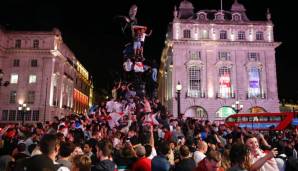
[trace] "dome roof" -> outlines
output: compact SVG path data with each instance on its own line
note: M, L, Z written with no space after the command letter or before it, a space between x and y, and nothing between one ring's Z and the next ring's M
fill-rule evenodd
M179 8L180 9L194 9L193 4L190 2L186 0L184 0L180 3Z
M237 2L239 1L235 0L234 4L232 5L231 10L233 12L242 12L246 11L245 7L243 7L245 6L239 3Z

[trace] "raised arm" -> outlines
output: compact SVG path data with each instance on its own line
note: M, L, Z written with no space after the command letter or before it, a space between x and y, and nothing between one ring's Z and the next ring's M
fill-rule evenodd
M267 154L263 157L258 159L255 163L254 162L249 170L250 171L254 171L258 170L267 162L268 164L266 168L266 170L278 170L277 164L274 158L277 154L278 153L275 147L274 149L273 149Z

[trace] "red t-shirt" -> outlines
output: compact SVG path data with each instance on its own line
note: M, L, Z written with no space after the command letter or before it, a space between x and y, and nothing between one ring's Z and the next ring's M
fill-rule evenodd
M151 160L145 157L143 157L138 160L137 161L137 162L133 164L132 171L151 171Z

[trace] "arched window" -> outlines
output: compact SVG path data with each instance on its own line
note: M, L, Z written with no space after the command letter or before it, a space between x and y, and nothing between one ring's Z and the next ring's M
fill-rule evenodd
M223 40L227 39L227 31L223 30L221 30L220 33L220 39Z
M208 115L205 109L199 106L193 106L189 107L186 111L185 110L184 117L188 118L186 117L193 118L199 118L208 119Z
M188 96L191 97L200 97L201 89L201 71L198 66L189 66L188 69Z
M267 111L262 107L258 106L254 106L252 107L248 110L250 114L251 113L266 113Z
M257 31L256 34L256 40L264 40L263 32L261 31Z
M261 94L261 85L260 80L261 82L260 75L260 69L256 67L251 67L253 68L250 68L248 72L249 78L248 94L248 98L255 97L259 97Z
M183 31L183 37L186 38L191 38L191 34L190 30L187 29Z
M232 107L226 106L222 106L224 107L220 107L216 113L216 117L225 118L231 115L236 113L234 109Z
M219 69L219 90L218 97L221 98L231 98L233 94L232 94L231 77L231 72L230 68L229 68L225 66Z

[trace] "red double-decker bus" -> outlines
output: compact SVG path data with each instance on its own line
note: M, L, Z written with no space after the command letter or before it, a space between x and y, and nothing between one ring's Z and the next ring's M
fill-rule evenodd
M293 121L295 116L293 112L285 112L283 113L259 113L239 114L235 114L228 116L225 120L225 125L228 127L235 127L235 126L243 128L253 129L258 130L277 130L277 131L286 129L287 127L291 125Z

